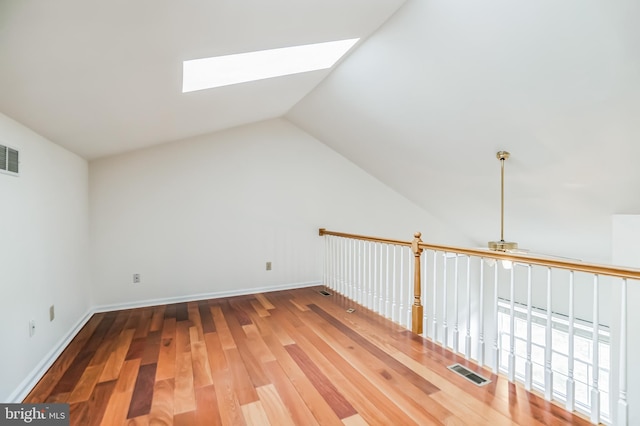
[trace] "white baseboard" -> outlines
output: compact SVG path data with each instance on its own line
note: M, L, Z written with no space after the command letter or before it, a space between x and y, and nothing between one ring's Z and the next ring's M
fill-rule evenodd
M101 305L90 308L85 314L75 325L39 363L8 398L8 403L21 403L25 398L82 328L95 313L138 308L152 306L228 297L309 287L321 285L321 280L312 282L297 283L274 286L233 290L176 297L146 300L107 305Z
M93 309L89 309L84 315L63 337L45 356L21 383L13 393L9 395L7 403L21 403L33 388L44 375L91 317L94 313Z
M203 300L237 296L260 293L301 288L316 286L321 285L321 281L315 281L313 282L297 283L274 286L242 289L232 290L175 297L143 300L139 301L105 305L100 305L93 308L93 313L115 311L119 310L140 308L145 307Z

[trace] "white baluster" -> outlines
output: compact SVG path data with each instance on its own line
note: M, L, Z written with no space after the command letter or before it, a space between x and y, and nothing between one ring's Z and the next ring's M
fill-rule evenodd
M428 279L427 275L428 267L427 269L428 250L424 250L424 255L422 256L423 266L421 276L422 284L422 291L421 289L422 298L425 302L423 303L424 307L423 312L423 337L429 337L428 328L428 316L427 318L428 310L426 302L430 296L428 293Z
M515 299L515 269L516 265L514 263L510 270L510 342L508 364L508 377L509 381L513 383L515 380Z
M458 353L459 329L458 301L459 287L459 270L459 256L457 253L455 256L454 268L455 266L454 275L454 319L453 342L453 349L454 353Z
M375 247L374 243L369 242L368 247L368 259L369 259L367 271L368 276L367 285L368 289L368 293L365 305L367 308L372 309L373 305L373 289L375 277L374 278L373 271L375 270L373 264L373 254Z
M392 286L393 284L392 293L392 307L391 309L392 321L396 322L398 321L397 308L397 287L396 289L397 281L396 279L397 275L397 270L396 255L397 247L395 244L393 247L393 273Z
M386 246L385 259L385 303L384 316L387 318L391 318L391 301L390 294L391 290L390 286L392 281L390 275L391 269L389 265L390 259L390 253L391 246L387 244Z
M445 251L443 254L443 317L442 321L443 327L443 331L442 346L446 348L448 347L448 336L447 313L447 289L448 285L447 284L447 254Z
M355 246L356 240L350 239L348 245L349 259L348 263L349 275L349 285L343 294L349 293L349 294L353 293L353 289L355 288L356 282L356 269Z
M357 269L357 280L356 285L353 292L353 300L360 302L362 282L363 279L362 274L362 265L363 261L362 244L362 240L356 241L357 261L356 267Z
M620 315L620 334L619 369L619 394L617 410L617 425L624 426L628 425L627 381L627 280L625 277L622 281Z
M527 340L526 344L527 355L525 365L525 389L530 392L532 388L532 361L531 357L532 347L532 269L531 265L527 265Z
M545 399L549 401L553 400L553 381L552 358L552 344L553 320L552 299L551 268L547 268L547 317L545 333Z
M500 360L499 337L499 329L498 306L499 299L498 290L498 262L494 261L493 265L494 271L494 327L493 364L493 372L497 375L499 372Z
M374 312L379 312L378 305L378 300L377 296L378 290L378 283L379 279L378 274L378 252L379 246L376 242L373 245L373 267L372 271L373 279L372 283L373 287L373 296L370 307Z
M574 271L570 271L569 280L569 299L568 350L568 373L566 385L566 393L567 397L565 406L566 410L572 412L575 408L575 392L574 369L574 324L575 320L574 313Z
M338 244L338 281L336 282L336 286L333 290L338 291L343 282L344 278L343 270L344 266L344 260L342 257L342 250L344 242L344 238L339 238L337 242Z
M591 398L591 415L590 419L593 424L598 424L600 421L600 403L599 378L599 306L599 279L598 275L594 275L593 306L593 345L592 350L593 356L592 361L593 368Z
M336 275L335 265L336 261L336 256L335 237L329 235L330 240L329 241L330 258L329 265L329 282L328 286L333 289L335 285Z
M409 252L407 269L409 270L410 274L408 278L407 287L407 309L406 313L407 319L406 321L407 327L410 327L412 319L412 315L413 293L413 289L414 263L415 265L413 253L410 247L407 247L408 252Z
M401 245L400 250L400 290L399 294L400 300L398 318L398 322L402 325L406 326L404 312L404 303L405 299L404 290L404 257L405 247Z
M485 345L484 336L484 265L485 261L481 257L480 262L480 284L479 307L479 331L478 354L478 364L481 368L484 364Z
M379 268L378 273L379 271L379 282L380 292L379 290L378 312L382 315L384 315L384 309L385 311L384 303L384 299L383 290L385 285L385 281L383 275L383 253L384 245L379 245L379 260L378 264Z
M433 292L432 296L433 302L432 300L433 310L432 316L433 326L432 331L433 335L432 338L434 342L437 342L438 329L437 312L437 253L438 252L434 251L433 258Z
M467 291L466 295L467 307L466 337L465 342L465 356L468 361L471 355L471 295L470 278L471 260L470 256L466 256L467 262L467 268L466 281Z

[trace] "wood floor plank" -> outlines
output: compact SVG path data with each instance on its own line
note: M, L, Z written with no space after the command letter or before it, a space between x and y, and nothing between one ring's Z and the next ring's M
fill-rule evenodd
M271 339L266 339L277 360L277 363L270 362L265 364L265 369L268 369L273 382L279 392L283 392L283 401L290 410L297 422L296 414L304 417L307 410L311 412L314 418L319 424L326 425L342 425L341 421L327 402L283 346ZM303 401L302 406L307 408L302 412L292 409L291 401L295 401L294 394L286 388L290 386L294 387L299 399Z
M192 358L193 364L194 386L196 388L212 385L213 382L206 345L204 341L193 342L192 340L191 347Z
M142 416L145 416L150 413L152 402L157 364L146 364L140 366L132 395L127 418L130 419Z
M392 369L402 375L415 386L422 390L426 394L428 395L439 390L437 387L427 381L412 370L396 360L384 351L338 320L320 308L319 306L313 304L308 307L331 325L364 348L382 361Z
M145 337L149 334L150 330L153 312L152 308L143 308L142 313L141 311L141 316L136 325L135 330L134 339Z
M202 301L198 303L199 312L202 324L202 329L204 334L216 332L215 324L211 312L209 305L206 301Z
M212 306L211 310L216 328L221 345L224 350L236 348L235 342L227 324L227 322L220 306Z
M336 414L340 420L341 419L357 414L355 410L351 404L321 371L317 368L316 364L311 361L305 352L301 350L297 344L292 345L287 345L285 348L294 360L307 376L311 382Z
M262 405L261 401L257 401L241 406L242 412L245 422L249 425L271 425L267 415Z
M144 351L141 358L141 364L145 365L148 364L157 364L159 357L160 348L161 344L161 331L154 331L147 334L146 341Z
M71 404L88 400L97 384L102 372L104 365L98 365L96 366L88 366L85 370L80 379L78 384L71 393L67 401L67 402Z
M118 379L115 385L115 388L109 399L108 408L105 412L100 425L107 426L117 425L125 423L133 390L140 364L140 359L125 361Z
M162 332L159 350L156 376L156 380L164 380L176 377L175 376L176 354L176 319L175 318L165 318L163 327L161 331Z
M154 306L149 331L153 332L154 331L159 331L162 329L164 322L164 316L166 308L166 305Z
M151 407L149 414L149 419L150 425L173 425L174 407L174 383L173 379L164 380L156 381L154 385L153 395ZM169 318L174 320L176 318Z
M264 342L260 333L257 328L256 324L252 323L252 324L243 326L244 332L247 338L248 347L254 356L259 362L263 363L275 360L274 356Z
M262 386L269 383L261 364L254 354L252 349L252 345L240 323L237 319L236 312L228 305L223 305L223 313L228 316L227 323L229 329L236 346L237 352L239 354L244 365L243 371L245 371L254 387ZM248 400L240 399L240 403L243 404L257 400L257 395L254 388L252 395L252 399ZM229 365L236 368L227 355L237 353L232 349L225 351ZM234 376L240 373L240 371L235 371ZM249 324L254 325L251 321Z
M195 426L208 426L221 424L221 420L216 393L215 386L213 385L203 387L195 389L196 395L196 405L197 409L195 413Z
M361 415L357 414L356 415L346 418L342 420L344 425L347 426L368 426L369 424L363 419Z
M255 297L258 301L263 307L263 308L267 310L271 310L276 309L274 305L269 301L268 297L264 294L260 293L261 294L256 294Z
M89 399L80 403L71 405L74 409L70 414L70 424L74 426L95 426L100 424L108 405L109 399L115 389L116 381L99 383L95 386Z
M192 337L191 341L204 341L204 336L202 324L198 302L189 302L187 306L188 306L188 310L189 318L192 324L189 330Z
M270 316L270 314L268 310L264 308L264 307L261 303L256 300L253 300L249 302L253 308L260 317L266 317Z
M234 391L237 396L240 405L244 405L258 400L258 396L250 377L245 364L237 348L225 350L224 352L229 364L229 370L233 378L233 383Z
M116 380L119 376L122 367L129 349L129 347L135 333L135 329L125 329L117 339L117 344L107 360L99 380L101 382Z
M210 370L212 374L219 371L224 370L228 368L227 361L221 344L217 332L211 333L205 333L205 341Z
M222 425L226 426L245 425L244 419L238 399L234 390L233 379L230 370L223 370L216 373L214 378L216 397Z
M148 426L150 423L148 414L143 416L141 416L133 418L127 419L124 425L129 426Z
M288 378L286 374L278 362L272 361L265 364L264 368L283 403L287 409L294 423L298 425L318 425L318 422L302 397L296 388ZM338 420L336 416L334 420Z
M175 305L176 309L176 321L180 322L183 321L188 321L189 319L188 304L186 303L179 303Z
M174 398L174 414L178 414L196 410L194 385L193 384L192 355L190 351L187 351L177 354L177 359L175 383Z
M327 330L316 329L316 333L305 330L300 332L305 336L296 336L296 340L313 355L315 350L315 362L331 373L330 379L341 387L365 420L373 421L380 417L390 424L410 424L427 425L440 424L441 420L450 417L451 413L400 376L396 379L398 383L393 383L394 377L385 370L380 370L375 358L361 349L354 343L347 340L342 347L332 337L341 337L336 333L332 336L323 333ZM366 359L373 363L367 365ZM386 407L393 407L390 411Z
M270 424L281 426L295 426L295 423L291 417L291 415L279 395L277 390L273 384L270 384L257 388L257 392L265 412L269 420Z
M195 423L195 413L196 412L192 411L190 412L182 413L174 415L173 424L175 426L193 426Z

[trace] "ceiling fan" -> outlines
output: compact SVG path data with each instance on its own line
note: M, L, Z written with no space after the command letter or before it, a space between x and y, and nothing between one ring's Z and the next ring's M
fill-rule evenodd
M493 251L516 253L527 253L528 250L519 249L517 242L507 242L504 238L504 165L506 160L510 157L510 153L506 151L498 151L496 157L500 160L501 166L501 213L500 236L500 241L492 241L488 242L488 248Z
M530 254L539 257L553 258L562 259L579 262L579 259L572 258L548 254L532 253L527 249L519 248L517 243L505 241L504 236L504 165L506 160L510 157L510 153L506 151L500 151L496 153L497 160L500 160L501 166L501 213L500 236L500 241L488 241L488 250L493 251L517 254ZM510 269L513 262L503 259L502 264L506 269Z

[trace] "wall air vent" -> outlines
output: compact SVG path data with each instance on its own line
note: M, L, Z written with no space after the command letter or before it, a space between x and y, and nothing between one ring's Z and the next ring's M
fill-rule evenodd
M19 152L15 149L2 145L0 145L0 172L13 175L19 175Z
M482 386L490 383L490 380L483 377L470 370L463 366L459 364L455 364L448 367L449 369L462 376L473 383L479 386Z

